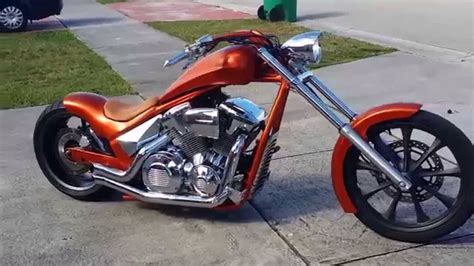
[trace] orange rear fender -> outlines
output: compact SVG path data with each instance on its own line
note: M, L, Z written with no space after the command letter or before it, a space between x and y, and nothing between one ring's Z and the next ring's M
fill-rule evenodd
M96 134L107 139L112 139L118 135L118 133L126 129L126 123L114 121L106 117L104 113L104 106L107 101L106 97L94 93L80 92L72 93L66 96L63 100L64 107L71 113L86 120L90 125Z
M362 138L366 139L367 137L366 133L369 128L374 125L383 122L397 119L401 119L411 117L419 111L422 105L414 103L394 103L375 107L359 115L353 120L351 124L353 128ZM334 146L331 167L333 187L337 197L344 211L348 213L356 213L357 209L351 200L348 194L345 186L343 170L343 162L347 153L352 145L351 142L341 135Z

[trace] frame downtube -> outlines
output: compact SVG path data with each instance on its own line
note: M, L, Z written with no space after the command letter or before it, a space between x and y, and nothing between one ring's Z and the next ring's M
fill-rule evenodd
M250 192L256 177L258 169L260 165L267 143L269 136L279 131L282 119L288 96L290 91L290 87L288 83L284 80L282 80L276 98L269 115L265 123L265 127L260 139L258 141L257 146L255 152L253 156L253 161L246 181L245 188L246 192L245 199L246 199L250 196Z

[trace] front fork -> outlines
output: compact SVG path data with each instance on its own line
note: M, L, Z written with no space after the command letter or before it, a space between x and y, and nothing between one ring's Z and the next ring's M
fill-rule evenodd
M353 120L357 114L350 109L344 102L335 96L331 90L327 87L309 71L298 75L294 75L284 66L265 48L260 48L258 51L263 60L265 61L286 80L289 82L291 87L301 95L328 120L334 126L338 129L339 133L349 140L364 155L378 168L403 190L409 190L412 186L411 181L396 169L378 152L373 148L354 130L350 124L342 121L324 102L309 85L311 85L336 107L340 112L350 120Z

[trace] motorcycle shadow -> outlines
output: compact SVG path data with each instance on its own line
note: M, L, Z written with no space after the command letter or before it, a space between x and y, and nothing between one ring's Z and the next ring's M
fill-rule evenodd
M181 219L190 219L203 220L212 222L235 223L246 223L261 222L262 220L261 216L253 209L249 203L246 203L238 209L228 210L217 209L195 208L165 205L155 204L140 202L138 207L148 210L153 210L159 212L159 214Z
M471 234L462 236L455 237L450 239L442 239L436 242L436 244L441 245L451 246L454 245L470 245L468 246L474 245L474 233ZM445 237L448 238L450 237Z
M313 216L322 211L333 210L340 214L339 205L332 189L331 183L326 181L331 180L328 176L295 176L291 178L278 178L270 179L254 200L244 203L240 208L227 210L217 209L213 209L193 208L174 206L154 204L142 202L139 203L140 208L157 211L161 214L178 218L186 218L235 223L244 223L261 222L263 217L266 221L268 218L275 219L280 221L291 220L301 216L309 215Z

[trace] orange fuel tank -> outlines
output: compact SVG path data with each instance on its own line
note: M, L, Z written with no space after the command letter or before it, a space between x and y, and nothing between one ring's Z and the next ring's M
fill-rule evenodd
M256 48L252 46L234 45L217 51L206 56L198 61L178 78L178 80L169 87L160 98L160 102L167 102L185 94L191 91L211 86L244 85L256 79L256 69L260 64L256 62L261 60L257 54Z

